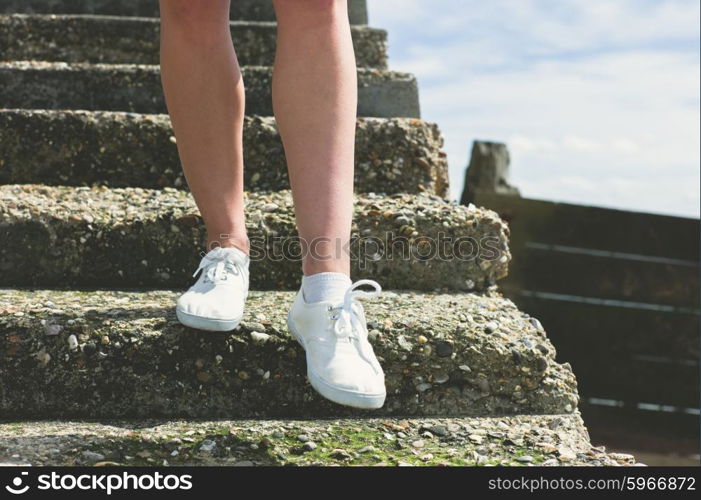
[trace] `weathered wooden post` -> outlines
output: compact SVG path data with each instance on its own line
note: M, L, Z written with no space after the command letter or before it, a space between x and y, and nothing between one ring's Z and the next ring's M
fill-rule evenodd
M508 182L509 175L510 155L506 144L494 142L480 141L474 141L470 161L466 171L465 180L461 201L465 205L474 202L477 191L516 196L520 196L519 190Z

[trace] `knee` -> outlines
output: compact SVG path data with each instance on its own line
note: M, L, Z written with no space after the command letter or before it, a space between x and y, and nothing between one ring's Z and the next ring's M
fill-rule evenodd
M273 0L275 10L278 23L283 24L295 24L307 26L317 24L324 24L333 22L334 20L347 18L347 0Z
M229 0L161 0L160 5L161 18L164 25L172 32L176 32L192 41L205 42L219 36L222 26L228 30Z

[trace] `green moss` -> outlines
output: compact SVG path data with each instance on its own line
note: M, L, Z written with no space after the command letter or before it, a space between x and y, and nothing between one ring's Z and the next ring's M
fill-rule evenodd
M7 423L3 423L3 433L22 434L24 431L24 424L17 422L9 422Z
M0 456L16 455L28 463L39 465L87 465L85 451L104 455L104 461L127 465L232 465L242 461L258 465L279 466L293 465L392 466L402 465L419 466L522 466L559 463L554 455L534 443L550 443L550 449L561 442L578 451L587 444L586 434L580 433L581 419L564 415L557 433L550 428L552 416L521 416L502 419L465 418L453 419L408 419L272 420L167 421L49 422L27 422L11 421L0 425ZM631 459L621 460L604 456L580 457L563 465L629 463ZM202 450L205 440L213 440L216 445L209 451ZM303 433L316 445L311 449L300 438ZM447 434L429 430L439 426L449 430ZM559 436L564 431L571 435L567 440ZM509 426L508 436L502 430L505 424ZM483 437L474 443L474 433ZM527 461L518 460L525 455L532 457Z
M397 439L386 439L382 428L330 426L324 437L311 436L317 447L309 451L297 437L303 432L299 429L289 430L281 437L235 428L214 426L198 430L190 435L187 431L152 437L134 431L127 436L110 439L109 446L100 445L101 450L88 443L74 450L73 460L80 464L82 451L97 451L104 454L115 454L122 458L117 461L126 465L161 465L165 459L171 465L225 463L246 460L265 465L331 465L370 466L380 464L390 466L402 465L425 466L524 465L518 458L525 455L531 455L533 464L543 463L548 457L539 450L528 446L515 447L504 440L488 438L478 446L471 443L453 444L438 437L421 437L414 435L401 442ZM487 446L490 442L499 445L492 448L488 459L479 465L472 459L472 453L476 448ZM4 431L19 434L25 430L21 423L4 423ZM210 452L202 452L201 447L206 440L216 441L216 447ZM424 446L417 448L412 446L410 442L422 439ZM361 453L360 450L371 445L373 450ZM174 450L179 451L175 456L171 454ZM443 441L448 446L440 446Z

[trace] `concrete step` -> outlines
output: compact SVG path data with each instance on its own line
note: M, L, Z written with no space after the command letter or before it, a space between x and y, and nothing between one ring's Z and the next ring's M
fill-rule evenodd
M150 421L121 421L102 423L75 421L10 422L0 424L0 464L59 465L71 466L80 465L233 465L242 466L265 465L369 465L462 466L485 465L520 466L611 466L636 464L634 456L607 452L603 447L593 447L579 414L484 418L296 420Z
M123 65L26 61L0 62L0 85L3 89L0 99L0 108L80 109L161 113L166 112L160 79L160 71L158 65ZM420 118L417 83L412 74L364 68L358 70L358 116ZM271 93L272 67L250 66L242 69L246 92L246 110L250 115L273 115Z
M156 18L145 18L85 15L0 15L0 58L6 61L17 60L33 60L75 62L159 64L159 52L160 21ZM232 35L240 65L273 65L276 42L276 24L271 22L238 21L231 24ZM355 25L352 30L357 66L385 69L387 65L386 31Z
M204 233L198 212L189 192L173 189L54 187L35 185L1 185L0 193L0 286L97 286L101 287L164 286L182 287L191 282L191 275L199 261ZM399 194L388 197L369 194L356 197L351 255L354 277L376 278L387 288L426 290L485 290L506 274L510 258L506 225L494 211L449 203L435 196ZM300 254L289 190L269 193L249 192L246 199L247 227L252 244L252 287L260 289L297 289L299 281Z
M109 15L159 17L158 0L0 0L0 12L7 13L41 13L64 14L96 14ZM236 0L231 2L231 19L236 20L267 21L275 21L275 15L271 0ZM366 0L348 0L349 16L351 24L368 24Z
M78 185L108 185L113 187L186 188L168 115L148 115L113 112L45 110L0 110L0 184L23 183ZM355 156L356 164L356 192L412 193L425 192L445 197L448 193L448 172L445 154L441 151L442 139L437 126L415 119L360 118L357 123ZM249 190L276 190L289 188L284 152L273 117L246 117L244 129L245 186Z
M182 326L175 317L174 304L181 291L124 292L110 291L0 290L0 359L4 370L0 383L0 412L4 419L31 418L156 418L160 417L219 418L309 418L363 414L405 416L484 416L526 414L573 413L578 405L576 382L569 365L555 362L556 352L539 323L496 294L429 294L385 291L379 298L365 302L371 341L385 372L388 396L383 408L369 413L336 405L318 396L307 382L304 351L290 335L284 322L295 292L250 292L242 325L228 333L201 332Z

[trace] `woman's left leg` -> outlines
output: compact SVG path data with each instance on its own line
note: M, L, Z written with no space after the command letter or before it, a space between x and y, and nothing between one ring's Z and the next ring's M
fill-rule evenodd
M273 76L273 101L276 120L283 140L293 194L298 231L305 251L302 286L288 317L289 328L306 348L309 380L318 392L337 403L363 408L381 407L385 398L384 375L368 341L364 313L357 298L378 295L380 288L376 282L365 281L376 290L371 293L356 290L350 280L350 257L348 249L352 221L355 131L357 100L357 77L346 0L274 0L278 25L277 51Z
M345 0L276 0L275 5L278 24L277 52L273 77L273 103L277 124L283 140L295 206L297 224L301 241L315 245L307 250L303 265L304 275L310 275L323 272L351 273L348 254L337 250L349 241L352 218L354 151L357 98L357 86L355 60Z

